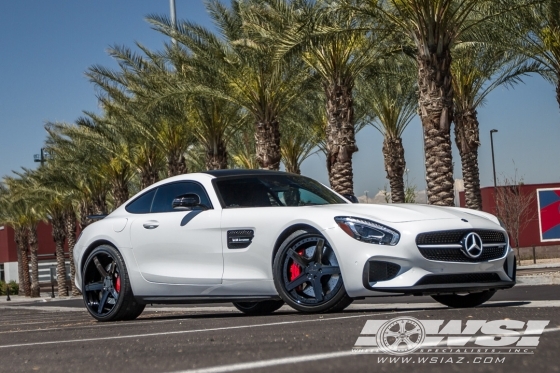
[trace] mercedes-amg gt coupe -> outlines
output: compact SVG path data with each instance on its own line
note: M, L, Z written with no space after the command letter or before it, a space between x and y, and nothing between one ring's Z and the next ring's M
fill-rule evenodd
M74 249L74 260L77 271L75 280L90 314L99 321L130 320L139 316L147 304L229 302L246 314L269 314L280 308L284 303L301 312L313 313L342 311L356 299L375 296L400 295L431 295L436 301L451 307L474 307L490 299L498 289L511 288L515 283L515 259L506 232L496 217L484 212L452 207L441 207L413 204L374 205L353 203L313 179L289 173L257 170L222 170L181 175L161 181L143 190L109 215L84 229Z

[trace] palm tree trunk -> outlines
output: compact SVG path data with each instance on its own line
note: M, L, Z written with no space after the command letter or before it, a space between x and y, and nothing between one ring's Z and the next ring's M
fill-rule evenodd
M452 77L450 69L451 59L449 48L444 48L444 51L439 54L432 52L425 55L419 55L417 59L418 63L419 107L423 128L428 202L435 205L448 206L454 206L452 149L450 137L450 126L453 115L453 96ZM422 46L420 49L430 50L438 47L431 48Z
M38 270L38 259L37 255L38 251L38 246L37 229L36 225L28 226L28 243L30 252L31 266L31 297L39 297L40 295L39 279Z
M455 139L461 158L463 179L464 183L466 207L477 210L482 210L482 200L480 188L480 182L478 162L478 147L480 146L479 135L479 124L476 110L472 109L466 111L456 112L454 117L455 125Z
M115 206L115 208L120 206L129 199L129 191L128 184L125 180L119 179L115 179L112 184L112 194Z
M556 95L557 101L560 107L560 71L558 71L557 74L557 80L556 91Z
M56 253L57 269L57 277L58 293L59 297L62 296L68 296L67 286L66 279L66 273L64 249L65 233L65 222L64 217L62 213L56 213L51 215L52 235L55 242Z
M92 223L92 221L86 217L93 214L93 209L90 202L86 200L81 200L79 206L79 213L78 211L79 217L78 219L79 223L80 231L83 231L88 225Z
M352 95L353 84L351 80L347 79L338 79L337 81L329 82L324 85L324 89L327 101L326 105L327 119L327 167L331 186L337 193L354 195L353 184L353 176L352 159L353 153L358 151L356 144L355 138L353 98Z
M140 170L141 188L142 189L144 189L153 184L159 181L159 177L157 168L153 165L152 164L148 164Z
M207 170L212 170L227 169L228 165L228 156L226 146L224 140L221 136L214 140L212 146L208 146L206 150L206 166Z
M256 157L260 168L270 170L279 170L281 158L280 137L279 123L275 116L271 119L266 119L258 120L255 124L256 129L255 133L256 147Z
M386 135L384 140L382 149L385 163L385 168L390 185L391 191L391 203L406 203L404 181L403 177L406 165L404 155L404 149L401 138L393 138Z
M24 227L15 228L15 239L16 245L18 249L20 262L21 271L19 280L20 282L19 291L19 295L31 296L30 281L29 271L28 252L28 242L27 231Z
M76 217L73 210L71 209L66 212L64 217L65 223L65 236L66 234L70 261L70 283L72 291L72 296L77 296L81 294L75 285L74 282L76 272L73 257L73 253L76 241Z
M184 154L182 149L168 155L167 168L167 173L168 177L177 176L177 175L186 174L188 171Z
M21 296L26 295L24 294L23 279L23 271L22 258L22 254L18 244L17 243L17 237L14 241L16 242L17 251L18 271L18 280L20 285L18 288L18 295Z

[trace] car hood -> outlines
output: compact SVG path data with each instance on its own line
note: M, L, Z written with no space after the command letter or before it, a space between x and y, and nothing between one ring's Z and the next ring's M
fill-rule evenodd
M471 219L482 218L487 219L495 223L499 223L493 215L482 212L462 208L450 207L443 207L430 205L410 204L389 204L385 205L379 204L348 204L346 205L329 205L331 209L341 216L353 216L357 217L370 218L377 221L381 221L397 223L429 220L452 219Z

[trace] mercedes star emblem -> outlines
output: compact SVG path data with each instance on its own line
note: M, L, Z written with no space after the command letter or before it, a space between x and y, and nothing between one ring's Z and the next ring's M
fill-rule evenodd
M471 232L465 236L463 240L462 247L464 254L468 257L473 259L477 258L482 254L483 248L483 242L480 236L476 232Z

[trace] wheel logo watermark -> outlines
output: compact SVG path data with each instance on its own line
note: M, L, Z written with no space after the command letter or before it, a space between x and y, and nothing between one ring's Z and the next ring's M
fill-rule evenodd
M410 317L399 317L388 320L368 320L361 332L352 350L355 353L362 353L385 355L392 355L378 358L378 363L468 363L501 364L505 362L505 357L509 355L534 355L543 331L558 331L560 328L545 329L550 320L532 320L524 321L508 319L494 320L478 320L474 319L462 320L420 320Z
M382 350L388 353L398 355L403 355L411 353L418 349L424 341L426 334L423 324L417 319L410 317L400 317L388 321L380 327L376 337L377 346Z

